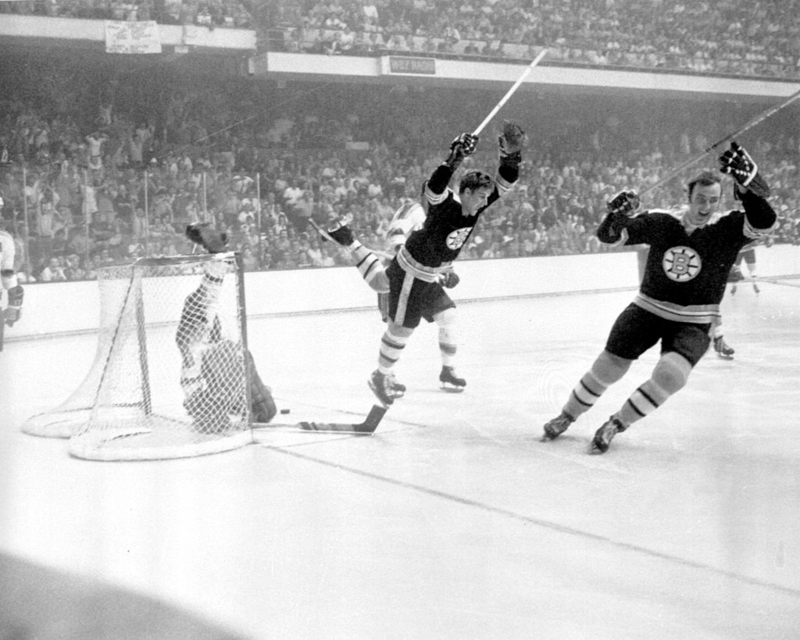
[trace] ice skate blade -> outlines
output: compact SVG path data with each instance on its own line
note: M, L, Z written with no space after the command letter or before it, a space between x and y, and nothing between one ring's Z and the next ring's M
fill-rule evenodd
M443 385L439 388L443 391L449 393L458 394L463 392L465 388L463 387L451 387Z

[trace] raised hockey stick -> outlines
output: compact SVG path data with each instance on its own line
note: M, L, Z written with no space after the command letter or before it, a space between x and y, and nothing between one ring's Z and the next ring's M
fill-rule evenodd
M335 432L340 433L348 433L358 435L371 435L377 428L388 408L374 404L363 422L359 423L337 423L302 421L293 425L265 423L253 423L252 428L281 431L295 431L325 433Z
M702 152L687 160L654 184L648 187L639 193L640 197L664 185L672 180L684 171L699 162L709 153L721 145L734 139L783 109L800 97L800 89L778 105L771 107L753 118L740 128L722 138L708 147Z
M543 49L530 64L504 96L476 129L472 133L473 136L478 136L486 126L491 121L524 81L533 69L543 58L546 54L547 50Z

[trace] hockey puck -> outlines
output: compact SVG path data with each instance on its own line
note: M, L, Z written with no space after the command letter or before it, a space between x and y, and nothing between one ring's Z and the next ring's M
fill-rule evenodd
M290 413L290 409L282 409L281 408L280 413L285 415Z

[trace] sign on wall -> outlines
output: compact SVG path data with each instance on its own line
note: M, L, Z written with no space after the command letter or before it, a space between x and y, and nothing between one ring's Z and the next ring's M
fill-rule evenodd
M131 54L157 54L162 52L161 42L158 25L155 21L105 21L105 32L106 52L110 53Z

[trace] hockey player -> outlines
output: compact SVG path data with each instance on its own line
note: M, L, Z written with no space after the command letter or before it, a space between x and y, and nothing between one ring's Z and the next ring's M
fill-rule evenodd
M582 414L592 407L608 387L621 379L636 359L661 340L661 355L651 375L595 433L590 449L590 453L605 453L614 437L659 407L686 384L692 369L709 348L711 324L720 316L719 306L724 294L728 274L739 250L748 242L769 232L776 220L776 214L766 199L769 189L756 164L744 148L734 142L719 158L720 170L734 178L735 188L744 208L717 215L721 194L720 177L706 170L688 183L689 208L680 218L666 211L654 209L635 216L640 200L634 191L621 191L608 204L608 213L596 233L602 242L613 244L651 244L643 280L636 298L618 317L612 328L604 350L574 389L559 415L544 425L544 440L556 439Z
M744 280L744 276L742 268L743 261L747 266L752 283L753 289L756 294L760 293L760 289L755 281L757 277L756 272L756 256L755 249L761 242L760 240L749 243L741 249L732 268L729 280L731 283L731 295L735 294L737 289L737 282ZM765 237L764 241L769 245L770 239Z
M436 322L438 326L438 341L442 364L442 369L439 376L443 391L462 392L467 382L454 373L454 361L457 350L457 342L454 331L455 305L451 314L440 314L435 317L428 315L422 315L429 322ZM427 200L424 193L425 189L423 184L422 203L411 200L404 203L395 213L388 227L387 238L390 254L395 257L406 241L411 233L423 227L427 213ZM455 271L449 270L440 275L440 284L446 288L454 288L460 280ZM378 305L385 323L388 319L389 309L389 293L378 293ZM395 381L394 386L400 394L405 392L405 386Z
M369 378L369 386L384 405L389 406L404 393L394 380L393 368L422 317L434 319L448 332L453 323L455 305L442 287L442 278L453 271L452 264L471 235L482 213L513 187L518 178L525 135L518 126L507 122L499 139L500 162L495 179L481 171L468 171L460 180L457 194L448 186L455 172L466 157L474 152L479 138L468 133L461 134L451 143L448 156L433 172L424 187L428 213L422 228L412 232L386 269L374 253L357 241L348 226L343 225L327 230L330 237L350 251L363 278L377 292L388 292L388 322L380 344L378 367ZM451 369L443 370L440 381L455 384L459 380Z
M197 430L204 433L215 433L230 427L230 414L243 414L244 376L241 349L232 341L222 337L220 322L216 311L225 275L229 268L225 261L211 261L205 265L202 280L198 286L185 300L176 334L176 341L182 357L181 385L184 392L184 406L192 417ZM261 380L250 351L244 350L244 359L249 385L251 416L254 422L269 423L278 412L270 390ZM214 230L207 223L187 226L186 236L213 254L226 251L227 235Z
M763 241L770 242L769 237L754 240L746 244L739 252L727 278L727 282L731 284L730 294L735 295L737 288L737 283L744 280L741 265L743 260L747 264L751 279L753 279L753 288L756 294L760 293L760 289L754 280L756 268L755 247ZM718 357L727 360L733 359L735 351L725 340L721 317L712 328L713 347Z
M0 300L3 292L7 292L7 305L0 320L10 327L20 320L24 296L24 289L18 282L15 267L16 250L13 236L0 226L0 280L2 284L0 291Z

